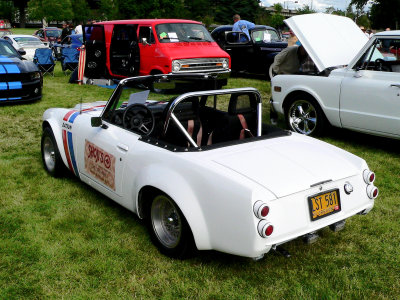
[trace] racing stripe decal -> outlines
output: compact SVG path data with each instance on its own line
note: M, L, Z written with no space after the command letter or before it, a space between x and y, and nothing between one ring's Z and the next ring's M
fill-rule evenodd
M68 119L71 115L72 114L75 112L76 112L76 110L72 110L70 111L65 115L63 119L64 121L68 121Z
M69 132L66 134L68 135L67 140L68 138L68 144L70 156L70 158L72 162L73 170L75 174L75 175L79 177L78 169L77 166L75 158L73 146L72 134L73 133Z
M72 171L73 171L73 169L70 157L68 146L67 135L67 131L65 130L63 130L62 133L64 149L68 164L69 169Z

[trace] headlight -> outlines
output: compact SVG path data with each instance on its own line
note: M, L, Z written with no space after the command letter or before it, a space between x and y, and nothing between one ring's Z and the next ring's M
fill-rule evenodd
M30 74L31 80L40 79L41 75L41 73L39 72L34 72Z
M223 70L224 69L228 69L229 65L229 60L228 59L224 59L222 63Z
M181 65L179 61L175 60L172 63L172 72L179 72L181 68Z

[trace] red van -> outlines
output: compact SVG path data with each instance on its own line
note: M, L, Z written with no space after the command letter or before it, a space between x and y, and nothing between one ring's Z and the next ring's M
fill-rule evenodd
M84 41L86 48L86 59L85 78L122 78L141 75L204 73L212 75L217 79L217 88L226 85L230 72L230 56L218 46L204 26L199 22L189 20L173 19L144 19L140 20L129 20L107 21L84 26Z

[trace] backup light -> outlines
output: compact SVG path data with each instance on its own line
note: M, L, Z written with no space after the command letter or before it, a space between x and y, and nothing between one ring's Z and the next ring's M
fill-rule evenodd
M367 194L370 199L374 199L378 196L379 192L378 188L372 185L368 185L366 190L367 192Z
M363 180L364 178L365 183L369 184L374 182L375 178L375 173L371 171L366 169L365 171L364 169L363 176Z
M253 211L256 217L262 219L266 218L269 213L270 209L268 205L267 207L267 204L260 200L259 200L254 204L253 209Z
M353 186L348 182L346 182L344 186L345 193L349 195L349 194L353 192Z
M274 229L273 225L268 222L265 220L261 220L258 224L258 233L259 233L261 237L266 238L270 236L273 233Z

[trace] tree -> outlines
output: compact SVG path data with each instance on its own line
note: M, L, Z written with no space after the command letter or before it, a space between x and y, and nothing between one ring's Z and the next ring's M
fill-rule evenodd
M55 21L71 20L73 17L72 5L70 0L55 1L53 0L29 0L28 6L29 18L33 20L44 20L48 23Z
M0 1L0 17L8 20L11 22L15 19L14 18L15 9L13 1L9 0L4 0Z
M270 16L269 22L271 26L278 29L282 28L284 24L283 19L284 21L284 17L281 13L283 8L281 4L277 3L278 4L274 4L275 13Z
M18 8L19 17L20 27L24 28L25 27L26 17L26 12L25 10L27 6L28 0L13 0L14 4L15 7L19 7Z
M73 14L72 20L77 24L82 23L83 23L87 20L88 20L92 13L89 6L87 1L85 0L71 0L71 6ZM112 2L111 0L107 2Z
M315 13L317 12L308 5L303 5L302 7L297 9L298 14L308 14Z

